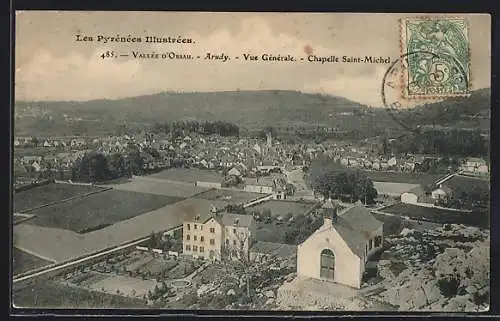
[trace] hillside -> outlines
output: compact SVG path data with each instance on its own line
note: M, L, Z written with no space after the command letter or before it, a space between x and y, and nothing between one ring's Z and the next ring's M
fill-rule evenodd
M419 106L411 110L405 115L400 115L406 123L420 124L424 127L428 125L444 127L455 127L489 129L490 125L491 95L491 90L488 88L477 90L471 93L470 97L466 98L451 98L440 102Z
M15 110L16 116L15 131L17 135L29 134L48 135L97 135L116 131L119 127L142 127L160 122L191 119L206 120L221 120L231 122L247 128L259 128L270 125L278 127L317 126L335 127L342 130L400 129L398 124L382 109L370 108L344 98L326 95L302 93L297 91L231 91L233 92L191 93L175 93L169 92L112 100L96 100L80 102L72 101L16 101ZM420 108L407 116L409 121L425 125L437 119L447 126L457 122L466 127L473 123L472 127L477 127L478 118L468 119L480 111L484 116L490 108L490 97L484 90L466 99L445 101ZM446 113L446 118L441 117L436 118L436 113Z

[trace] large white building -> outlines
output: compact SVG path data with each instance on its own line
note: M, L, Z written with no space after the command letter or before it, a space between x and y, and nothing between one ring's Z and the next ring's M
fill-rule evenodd
M338 211L338 206L329 199L323 205L324 224L317 230L297 248L297 276L330 281L356 288L360 288L366 263L371 255L382 248L383 242L383 223L375 219L368 209L361 204L357 204L342 211Z
M212 260L220 260L224 258L240 258L249 254L249 250L255 239L256 228L254 220L251 215L244 215L228 213L223 213L212 206L210 212L210 216L203 221L198 217L193 220L183 222L183 253L202 258Z

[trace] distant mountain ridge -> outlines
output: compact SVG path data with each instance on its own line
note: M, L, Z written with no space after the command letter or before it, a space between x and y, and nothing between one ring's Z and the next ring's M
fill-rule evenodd
M338 127L345 130L354 130L369 126L383 128L394 124L383 108L371 108L345 98L328 95L304 93L298 91L264 90L258 91L192 92L177 93L169 92L112 100L102 99L79 102L75 101L18 101L15 105L16 118L15 131L26 133L34 131L45 132L58 129L49 127L67 126L66 131L71 131L72 127L79 126L80 130L87 130L93 123L101 123L100 128L112 124L135 123L144 125L171 121L192 119L205 120L223 120L242 126L254 127L269 126L319 126ZM472 97L459 100L450 100L415 109L419 111L419 123L424 124L431 120L436 120L435 113L431 115L432 119L427 119L425 111L451 109L458 118L462 112L471 113L483 113L490 108L490 89L473 92ZM37 117L26 116L28 110L34 110L41 116ZM68 119L76 119L80 121L68 122Z
M16 108L22 108L27 105L62 113L75 113L89 115L95 115L99 118L108 116L120 120L131 120L141 122L154 122L164 120L177 120L193 118L212 120L224 120L239 123L245 123L266 120L273 121L288 120L299 120L304 122L324 120L331 112L340 111L351 111L365 106L343 98L316 94L307 94L295 91L228 91L224 92L209 92L175 93L169 92L112 100L103 99L80 102L71 101L37 102L16 102Z

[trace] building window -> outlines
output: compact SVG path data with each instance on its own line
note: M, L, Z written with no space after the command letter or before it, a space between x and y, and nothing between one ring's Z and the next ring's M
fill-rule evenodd
M226 239L226 245L229 246L229 239Z
M200 238L200 242L204 242L204 238L202 235Z
M193 246L193 250L195 253L198 249L196 245Z
M233 234L236 234L236 229L233 228Z
M375 239L375 247L380 247L382 242L382 237L380 236L376 236Z
M189 232L190 228L190 224L187 224L187 229Z
M335 257L334 252L328 249L324 249L321 253L320 258L320 277L332 280L334 280L335 266Z
M240 246L243 247L245 243L244 241L240 241Z
M215 245L215 239L210 239L210 245Z
M204 231L203 230L203 225L200 225L200 230Z
M210 233L215 233L215 228L210 228Z
M188 240L189 242L190 238L190 235L188 235L190 234L186 235L186 240Z
M197 227L197 224L194 224L194 228L196 231Z
M194 239L194 241L197 241L197 236L195 234Z
M236 240L233 240L233 245L236 246L237 244Z
M199 248L199 252L202 253L204 252L204 247L200 246Z
M190 245L186 245L185 249L187 250L185 251L190 251L191 249Z
M370 239L369 242L369 249L370 251L373 247L373 239Z

